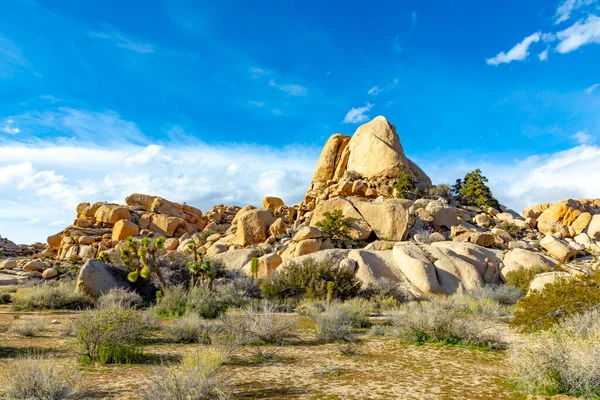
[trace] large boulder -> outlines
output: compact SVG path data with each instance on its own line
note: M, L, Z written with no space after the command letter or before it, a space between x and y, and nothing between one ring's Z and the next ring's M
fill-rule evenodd
M62 233L57 233L59 234L52 235L47 238L47 244L52 248L56 250L58 250L60 247L62 240Z
M271 210L271 212L275 212L275 210L279 207L285 206L283 200L277 197L264 197L262 200L263 208Z
M323 237L323 234L318 228L310 226L305 226L301 228L300 228L297 233L293 236L292 240L296 242L299 242L303 240L310 239L318 239Z
M347 163L348 152L345 151L350 140L349 136L341 134L334 134L327 140L319 158L313 174L312 181L315 182L326 182L329 180L341 177L342 176L336 177L336 169L340 170L342 175L346 167L345 166L343 160L343 154L345 153Z
M218 254L212 257L211 256L211 261L222 264L227 270L242 271L247 269L247 273L250 272L249 268L249 264L253 258L257 257L261 255L260 251L253 249L239 249L237 250L233 250Z
M451 249L447 247L442 247L426 246L427 252L429 256L433 261L436 271L437 278L442 291L447 294L451 294L459 292L464 289L470 291L474 289L480 288L484 285L483 276L475 266L462 257L457 254Z
M586 229L586 232L591 239L598 241L600 241L600 214L595 214L591 219Z
M423 252L419 246L409 242L398 242L393 249L393 257L402 272L415 287L424 293L444 293L438 280L435 267L427 255Z
M170 216L165 214L145 213L140 219L138 224L140 229L147 229L151 231L167 237L173 237L178 228L181 226L185 227L185 220L177 217Z
M356 264L358 268L356 274L359 279L363 282L363 286L377 283L380 279L385 278L395 283L404 283L412 286L402 272L395 260L391 250L383 251L379 251L358 249L352 250L348 253L348 259L353 260Z
M350 228L348 234L352 240L365 240L371 235L372 230L367 222L348 199L340 196L328 200L317 205L313 212L310 222L310 226L316 226L317 223L324 220L326 212L332 212L336 210L341 210L344 216L350 222Z
M297 242L294 252L294 256L296 257L300 256L314 253L320 250L322 241L319 239L307 239Z
M352 202L355 207L379 239L394 241L401 241L406 239L409 230L408 221L408 212L401 202L393 200L377 200L373 202L357 201Z
M259 268L257 274L257 279L262 279L270 277L275 270L282 264L282 258L276 253L271 253L263 256L259 258Z
M132 220L131 214L127 208L112 204L106 204L99 206L94 215L97 222L103 223L109 225L113 225L120 220Z
M567 261L572 258L576 255L576 250L570 246L565 242L551 235L546 235L540 242L540 244L550 255L563 262Z
M439 202L433 201L426 204L425 210L431 214L432 218L432 223L434 227L437 231L444 230L448 230L452 227L458 225L457 212L455 208L446 206Z
M585 230L591 221L592 220L592 216L593 215L588 212L583 212L575 219L571 225L577 235L578 235L585 231Z
M17 268L18 264L17 259L13 258L10 258L0 261L0 269L12 269Z
M534 269L540 267L546 267L554 269L556 264L555 261L540 253L519 248L514 248L506 253L503 259L504 267L501 272L504 278L506 278L506 274L517 270L521 268L530 269Z
M139 232L138 226L134 222L126 220L119 220L114 226L112 232L112 241L116 242L129 238L127 237L132 237L136 236Z
M528 293L531 293L531 291L536 290L541 291L548 284L553 283L559 279L570 279L574 277L567 272L557 271L553 271L551 272L543 273L536 275L530 284Z
M495 284L500 283L500 266L502 262L502 251L498 250L485 248L475 244L469 243L463 243L445 241L434 243L429 247L449 249L451 253L447 252L446 254L466 261L476 268L478 273L486 284Z
M261 243L265 241L269 235L269 227L275 220L275 219L269 210L254 209L246 212L237 220L237 231L233 243L242 246L246 246Z
M568 199L553 204L541 213L537 218L538 222L541 221L557 222L563 225L571 225L582 212L585 208L578 200Z
M92 297L98 297L115 288L126 289L130 289L130 285L128 281L117 273L113 268L101 261L96 259L89 259L81 269L77 280L76 289L83 292Z
M133 208L138 208L156 214L162 214L182 219L191 224L196 225L197 229L199 230L203 229L206 224L206 222L202 215L201 210L186 204L175 203L158 196L154 196L136 193L131 195L126 198L126 204Z
M289 260L284 260L284 261L279 268L286 269L291 263L295 263L302 264L306 259L311 259L318 263L331 263L337 265L339 265L342 260L346 259L350 250L342 249L329 249L325 250L321 250L314 253L293 258Z

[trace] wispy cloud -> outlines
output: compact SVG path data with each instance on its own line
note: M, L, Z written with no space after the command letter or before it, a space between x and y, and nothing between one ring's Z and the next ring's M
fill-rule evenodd
M1 34L0 35L0 79L13 77L15 72L22 70L29 67L29 63L22 54L21 50L17 44Z
M556 35L559 41L556 50L561 53L568 53L577 49L587 44L594 43L600 43L600 17L593 15L589 15L586 20L580 20L578 21L568 28L557 33Z
M592 85L584 90L586 94L591 95L594 91L600 87L600 83L596 83Z
M249 72L253 80L261 77L270 75L271 72L269 70L261 68L255 67L251 67L250 69L249 67Z
M511 49L507 52L500 52L495 56L491 58L486 59L486 63L489 65L493 65L497 66L503 63L509 63L513 61L522 61L526 59L529 55L529 48L532 43L540 42L541 36L541 32L537 32L525 38Z
M548 46L545 50L538 54L538 57L540 61L547 61L548 59L549 48Z
M413 11L411 14L411 28L414 30L416 28L417 22L417 15L416 11Z
M346 114L344 118L343 123L360 123L368 120L369 116L366 114L374 105L370 103L365 103L367 104L363 107L351 108Z
M106 32L89 32L87 36L94 38L108 40L113 42L117 46L121 48L136 52L136 53L145 54L152 53L155 51L154 47L150 44L137 42L131 39L126 37L120 33L115 30L113 30Z
M18 127L14 126L14 120L10 118L9 118L5 120L0 128L0 131L4 132L4 133L13 135L17 134L21 131Z
M593 4L597 1L595 0L564 0L559 6L556 11L555 18L555 24L559 24L566 21L571 18L571 13L576 10Z
M577 143L581 145L590 144L594 142L595 142L595 137L585 132L581 131L580 131L570 137L575 140L576 140Z
M400 37L400 34L396 34L393 39L392 42L392 50L397 53L400 54L404 52L404 46L402 41Z
M276 115L282 115L283 113L280 109L276 108L273 108L269 107L267 103L262 101L247 101L248 104L254 107L256 107L268 110L271 114Z
M307 88L298 84L279 84L274 80L270 80L269 85L287 93L292 96L306 96L308 92Z
M382 87L378 85L371 87L367 92L367 94L372 96L376 96L381 93L388 91L389 91L395 88L399 81L397 78L393 78L392 83L386 85L386 86Z
M383 90L378 85L370 88L367 93L369 95L375 96L382 92Z

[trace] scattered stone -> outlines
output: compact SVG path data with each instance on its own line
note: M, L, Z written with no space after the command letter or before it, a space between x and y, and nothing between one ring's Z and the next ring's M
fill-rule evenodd
M54 268L48 268L43 271L42 276L43 279L50 279L54 278L58 276L58 271Z

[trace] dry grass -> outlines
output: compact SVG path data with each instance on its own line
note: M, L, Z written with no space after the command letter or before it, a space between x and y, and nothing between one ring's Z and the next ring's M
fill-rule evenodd
M62 281L58 282L45 282L42 284L19 290L12 298L14 310L46 310L69 309L83 309L92 306L92 301L85 294L75 291L75 283L71 281Z
M24 337L33 337L44 331L46 328L46 324L42 320L35 318L20 320L10 325L8 329L13 334Z

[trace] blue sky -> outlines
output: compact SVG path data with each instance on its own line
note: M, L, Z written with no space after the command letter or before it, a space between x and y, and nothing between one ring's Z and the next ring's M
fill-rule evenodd
M384 1L214 1L63 1L4 0L0 4L0 235L23 242L42 240L74 219L74 205L81 201L120 201L131 192L144 191L207 208L217 203L257 203L263 195L281 195L287 203L300 202L323 142L334 132L352 134L361 123L384 114L396 127L407 155L417 161L436 183L451 182L472 168L482 167L499 199L517 210L529 204L571 197L600 197L600 151L596 143L600 127L600 0L518 1L491 2Z

